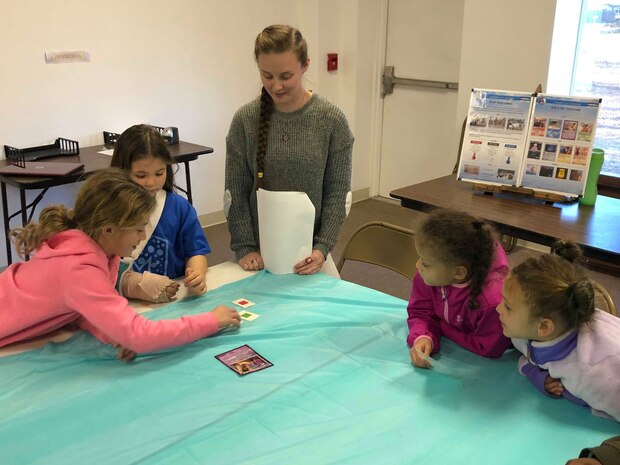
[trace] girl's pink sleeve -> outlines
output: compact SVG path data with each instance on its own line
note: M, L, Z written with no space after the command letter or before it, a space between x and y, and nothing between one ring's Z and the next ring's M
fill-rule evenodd
M469 333L463 332L452 326L444 321L441 322L441 331L443 335L468 350L482 356L496 358L501 356L512 344L509 338L503 335L503 331L495 305L493 305L480 309L481 315L477 321L476 326L473 331Z
M441 331L439 321L434 309L432 294L431 288L425 284L423 280L417 272L413 280L411 295L407 309L408 313L408 317L407 321L409 329L409 334L407 338L407 344L411 347L420 336L426 336L431 339L433 346L433 353L437 352L440 348L440 343Z
M80 264L67 273L64 288L67 305L73 310L81 314L85 320L80 322L80 326L90 332L102 342L119 344L126 348L139 353L160 350L193 342L217 332L219 327L216 317L210 312L187 316L172 320L149 320L138 314L129 305L126 299L118 294L110 281L108 268L104 269L95 264Z

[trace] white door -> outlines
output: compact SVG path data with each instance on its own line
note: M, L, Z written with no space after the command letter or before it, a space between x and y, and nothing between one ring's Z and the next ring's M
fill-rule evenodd
M460 134L456 120L457 99L458 91L427 87L413 87L396 84L392 94L384 96L379 189L379 196L388 197L391 190L450 174L456 161ZM442 0L436 3L425 0L389 0L387 32L386 65L393 66L395 77L458 83L464 6L464 0Z

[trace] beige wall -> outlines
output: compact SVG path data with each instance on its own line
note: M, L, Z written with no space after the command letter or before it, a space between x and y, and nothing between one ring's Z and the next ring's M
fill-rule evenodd
M0 0L3 22L0 33L0 143L21 147L48 144L60 136L78 140L84 146L102 143L101 130L121 131L136 122L178 126L181 139L214 147L215 153L192 163L194 202L199 215L210 215L221 211L224 176L225 138L231 118L237 108L257 95L261 84L252 56L253 39L262 28L271 23L287 23L299 27L309 41L311 64L307 77L307 86L338 104L347 116L356 138L353 167L353 190L376 192L382 105L378 94L384 57L387 0L178 0L174 2L159 0ZM505 0L466 0L464 19L458 117L462 120L466 112L465 90L473 86L528 90L546 78L555 0L512 2ZM45 50L89 50L91 63L46 65L44 59ZM78 185L51 189L41 206L58 201L71 205ZM339 52L340 70L331 74L325 70L326 52ZM0 231L0 266L5 265L4 236ZM9 198L14 206L18 199L15 191L9 187ZM37 193L28 193L29 201Z
M179 127L181 139L214 147L214 155L202 157L192 164L194 203L200 216L221 211L224 178L225 138L232 117L237 108L259 94L260 81L252 55L254 37L265 26L274 23L288 23L301 28L309 43L311 64L307 77L308 87L334 101L344 110L354 131L358 115L367 113L358 109L366 102L356 98L356 86L373 79L372 75L358 73L366 56L358 57L358 15L375 8L370 0L344 0L340 2L305 0L180 0L173 2L158 0L26 0L22 1L0 0L3 22L0 32L0 144L25 147L51 143L58 136L76 139L84 146L102 143L101 130L121 131L130 125L141 122ZM91 63L44 64L45 50L89 50ZM361 143L355 148L354 189L367 188L369 181L369 161ZM51 189L41 206L58 201L71 205L78 185ZM327 51L340 53L340 71L327 74L325 55ZM17 192L9 188L10 204L17 205ZM0 267L6 263L2 241ZM36 194L28 192L28 200Z
M533 92L540 82L546 90L556 0L522 0L515 2L508 0L466 0L464 13L457 118L457 125L459 133L463 120L467 115L471 88L484 88Z

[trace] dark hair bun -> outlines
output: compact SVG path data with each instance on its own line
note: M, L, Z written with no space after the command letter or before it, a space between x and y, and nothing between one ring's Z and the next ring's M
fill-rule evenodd
M578 264L581 260L583 256L583 253L581 249L578 245L571 241L565 240L559 240L552 244L551 249L551 253L556 255L572 263Z
M571 327L578 327L590 320L594 311L595 299L594 289L592 283L586 279L575 283L568 287L567 291L568 295L568 304L572 321L567 321Z

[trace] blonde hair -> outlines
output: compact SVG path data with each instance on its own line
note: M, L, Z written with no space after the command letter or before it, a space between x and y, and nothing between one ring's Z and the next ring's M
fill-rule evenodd
M118 168L109 168L98 171L87 179L77 195L74 209L69 209L62 205L52 205L45 208L41 211L38 223L31 223L24 227L15 229L10 232L10 237L14 244L18 253L22 258L34 251L45 241L56 233L70 229L79 229L95 240L104 226L111 225L121 228L134 226L155 208L155 199L143 188L131 180L128 173Z

